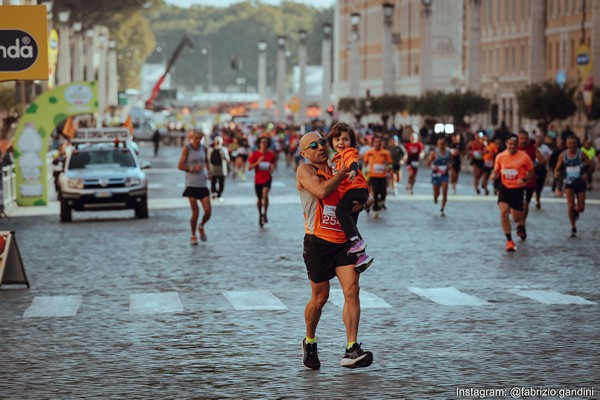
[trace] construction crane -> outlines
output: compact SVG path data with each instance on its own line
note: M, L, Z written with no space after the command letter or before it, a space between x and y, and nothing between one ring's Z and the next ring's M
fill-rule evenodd
M184 36L178 45L168 62L164 73L159 79L154 86L150 97L146 100L145 105L146 109L154 109L154 102L158 95L162 84L185 46L188 46L193 49L193 45L190 39L186 36Z

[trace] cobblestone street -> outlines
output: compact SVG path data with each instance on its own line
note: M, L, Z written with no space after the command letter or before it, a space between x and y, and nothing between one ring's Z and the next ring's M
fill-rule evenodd
M300 342L304 333L304 308L311 293L302 258L303 222L292 170L281 161L272 188L268 225L259 228L251 173L245 183L227 179L223 202L213 202L213 215L206 228L209 241L189 246L189 208L183 192L183 174L175 169L180 149L166 147L153 159L150 146L144 146L141 157L152 162L150 171L150 219L136 220L132 211L75 213L72 223L59 223L57 202L33 209L21 209L0 221L1 230L14 230L31 286L30 290L3 285L0 291L0 350L3 358L0 379L0 399L85 398L265 398L440 399L459 398L456 388L550 387L555 388L595 387L594 395L568 398L600 398L600 311L600 265L598 258L600 203L597 191L589 195L587 209L578 223L579 236L571 240L565 200L553 198L545 188L542 210L530 210L527 242L518 242L516 253L506 253L495 196L474 196L469 174L462 174L458 194L450 196L444 219L432 201L428 168L420 171L415 195L388 196L387 208L377 220L363 212L358 225L376 262L361 276L362 312L359 341L375 354L372 367L352 371L338 366L345 347L345 330L341 319L343 299L338 283L333 280L330 300L324 310L317 333L322 370L309 372L302 367Z

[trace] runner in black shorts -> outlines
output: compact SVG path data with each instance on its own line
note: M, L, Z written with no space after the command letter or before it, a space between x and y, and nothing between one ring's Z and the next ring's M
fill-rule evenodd
M360 317L359 272L354 269L358 254L348 254L349 242L336 217L335 211L340 199L337 189L349 171L344 162L335 174L328 163L327 141L317 132L309 132L300 139L301 154L311 163L300 165L296 172L296 185L301 201L305 224L305 234L303 255L311 287L311 298L307 304L304 313L306 328L306 335L302 341L304 367L312 370L320 368L316 339L316 331L322 312L330 294L330 280L337 276L344 294L343 319L346 330L347 344L344 356L340 362L341 366L349 368L369 367L373 360L373 353L362 349L358 339L358 330ZM357 213L364 205L356 204L352 212ZM366 207L373 205L373 197L369 196Z

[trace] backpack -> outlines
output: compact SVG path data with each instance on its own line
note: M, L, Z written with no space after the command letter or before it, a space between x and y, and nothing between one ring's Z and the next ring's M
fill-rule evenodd
M210 157L210 163L213 165L217 166L221 166L222 164L222 159L221 150L219 149L214 149L214 147Z

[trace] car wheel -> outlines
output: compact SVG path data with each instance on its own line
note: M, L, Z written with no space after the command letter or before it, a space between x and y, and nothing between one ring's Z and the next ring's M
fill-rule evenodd
M136 208L135 210L135 214L136 218L148 218L149 214L148 211L147 198L148 197L144 196L139 204Z
M60 218L62 222L71 222L72 220L72 210L69 206L67 202L68 201L61 200L60 205Z

